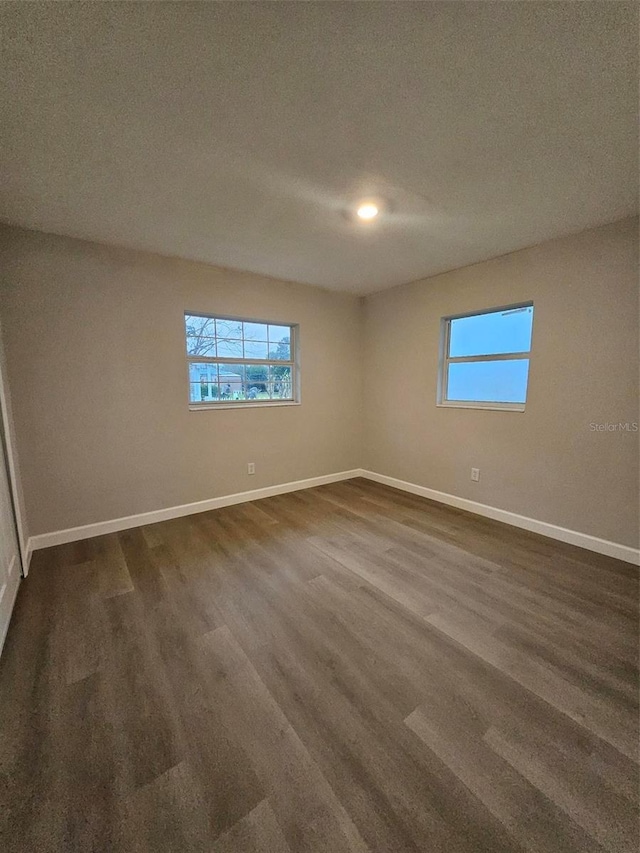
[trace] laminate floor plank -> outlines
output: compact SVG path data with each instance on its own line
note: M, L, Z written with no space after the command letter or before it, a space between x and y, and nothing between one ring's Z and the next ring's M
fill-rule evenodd
M496 752L491 747L474 728L474 720L447 702L440 702L436 693L431 699L408 717L406 723L428 747L433 750L522 845L533 853L558 853L577 849L592 853L603 850L599 844L570 819L550 800Z
M443 777L441 764L427 772L424 763L416 759L414 746L406 747L407 735L402 729L402 719L395 704L380 694L357 665L358 652L351 649L348 657L344 654L348 639L344 634L339 635L339 645L317 627L312 632L307 619L307 636L302 639L293 625L271 618L271 645L265 654L258 646L249 649L258 671L336 793L354 819L370 848L381 853L398 849L408 851L421 850L424 838L429 836L431 849L441 851L494 851L515 849L508 845L500 846L500 833L494 829L490 837L482 837L487 824L486 814L476 824L465 811L466 832L460 832L459 811L465 798L454 778ZM233 624L233 629L244 642L251 642L240 622ZM311 634L314 641L310 648L308 639ZM450 820L442 819L448 809ZM437 789L436 798L428 795ZM432 785L432 773L438 780Z
M247 816L243 818L230 830L218 839L210 853L291 853L291 849L284 836L268 800L265 799L252 810Z
M228 726L224 718L224 706L214 671L202 654L202 638L207 635L197 635L185 630L175 618L168 607L161 607L147 617L155 622L158 646L173 696L173 706L181 724L191 774L200 788L202 806L213 838L227 831L253 808L265 798L265 790L236 731Z
M627 707L619 707L602 696L594 696L563 678L561 674L530 656L471 625L464 615L436 613L428 617L430 623L496 668L504 672L524 687L542 698L560 711L581 724L629 757L637 757L638 739L638 719Z
M376 483L355 479L36 551L28 580L21 585L0 665L0 849L9 853L352 853L635 853L638 848L638 572L635 567Z
M559 753L554 744L540 732L534 732L513 725L490 727L483 735L483 739L495 753L503 758L524 778L543 793L604 847L614 853L621 849L629 849L637 840L637 815L633 814L630 801L606 786L594 785L585 771L584 765L565 752Z
M165 668L157 648L157 642L146 621L142 602L136 592L110 598L105 601L108 646L103 671L109 692L111 724L124 734L126 745L126 765L129 776L128 785L133 788L148 783L181 761L184 756L184 740L173 704Z
M210 853L215 838L201 790L188 762L182 761L152 781L130 793L122 805L123 815L120 829L119 846L134 853L145 853L150 850L156 853Z
M303 743L271 695L248 658L227 627L216 630L203 639L203 653L213 669L217 682L224 685L221 697L227 727L236 729L268 794L288 842L297 850L348 851L367 851L356 827L306 749ZM322 834L313 830L318 825L322 826Z
M0 661L0 849L22 853L35 850L53 850L58 840L64 838L65 771L59 746L65 734L71 735L72 721L63 719L64 694L67 687L60 621L62 606L60 572L51 571L44 554L35 553L32 563L29 592L24 583L20 586L8 634ZM58 552L48 556L57 565Z
M133 591L134 587L120 542L119 534L114 533L98 537L88 541L91 546L91 559L95 562L99 562L100 570L98 574L99 590L100 597L106 598Z

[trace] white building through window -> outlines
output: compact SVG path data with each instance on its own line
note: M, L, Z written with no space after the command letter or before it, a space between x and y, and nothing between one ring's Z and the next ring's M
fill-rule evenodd
M299 373L297 365L297 325L186 313L185 326L189 389L189 404L191 408L254 405L281 405L299 402Z

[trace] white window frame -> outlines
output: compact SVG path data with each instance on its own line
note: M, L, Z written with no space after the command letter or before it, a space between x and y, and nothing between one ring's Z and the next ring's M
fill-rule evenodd
M526 403L510 403L475 401L457 401L447 399L448 368L451 363L470 362L516 360L526 359L531 362L532 347L528 352L513 352L501 354L486 354L470 356L453 357L449 356L451 322L458 319L534 307L533 300L510 305L494 307L447 316L441 319L440 338L440 348L438 372L437 403L439 407L503 411L524 412ZM529 384L527 384L527 398L529 391Z
M185 310L183 317L183 333L185 341L187 384L187 398L190 411L272 407L282 407L300 405L299 329L299 325L286 321L258 319L220 314L213 314L196 310ZM239 357L216 357L189 354L186 350L186 339L185 320L186 316L192 316L210 319L288 327L290 331L290 360L258 359ZM191 363L240 364L247 366L256 365L261 366L290 367L292 379L292 399L244 400L234 400L193 402L190 398L190 372L189 368Z

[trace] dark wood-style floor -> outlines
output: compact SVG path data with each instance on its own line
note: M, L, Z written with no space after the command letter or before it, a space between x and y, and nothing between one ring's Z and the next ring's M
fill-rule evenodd
M631 566L423 500L367 481L353 480L36 552L29 580L22 586L0 666L0 848L4 851L114 851L241 853L480 851L637 851L638 735L638 577Z

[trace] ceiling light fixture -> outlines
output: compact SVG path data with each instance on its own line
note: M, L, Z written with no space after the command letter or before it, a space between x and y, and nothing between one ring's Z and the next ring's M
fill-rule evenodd
M370 220L375 218L379 214L379 210L378 206L372 203L368 202L360 205L357 210L357 214L360 219L366 220Z

